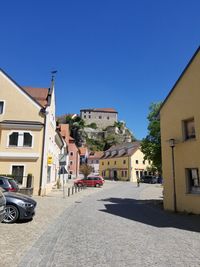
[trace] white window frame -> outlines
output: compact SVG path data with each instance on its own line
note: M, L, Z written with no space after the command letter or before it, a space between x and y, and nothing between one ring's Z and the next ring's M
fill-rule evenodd
M14 131L14 130L10 132L9 132L7 136L7 147L10 148L22 148L27 149L27 148L29 149L34 147L34 135L29 131L16 131L18 130ZM17 146L10 146L9 143L9 138L11 134L12 136L12 133L14 133L17 132L18 134L18 142ZM31 146L23 146L24 137L24 133L29 133L32 137L32 142Z
M1 100L0 98L0 102L3 102L3 111L4 112L0 113L0 116L5 114L5 109L6 101L5 100Z

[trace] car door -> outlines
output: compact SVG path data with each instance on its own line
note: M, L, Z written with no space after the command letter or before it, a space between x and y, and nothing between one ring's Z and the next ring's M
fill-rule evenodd
M92 177L87 177L87 186L93 186L92 183L93 180Z

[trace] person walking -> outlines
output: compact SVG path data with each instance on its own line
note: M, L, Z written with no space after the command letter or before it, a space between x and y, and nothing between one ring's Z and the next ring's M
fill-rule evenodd
M140 180L138 176L137 178L137 187L141 186L140 185Z

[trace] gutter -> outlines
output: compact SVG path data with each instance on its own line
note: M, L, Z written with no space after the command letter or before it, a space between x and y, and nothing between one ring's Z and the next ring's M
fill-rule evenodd
M42 111L40 111L44 117L44 124L43 137L42 150L41 163L40 178L39 190L38 195L41 195L42 191L42 178L43 174L44 160L44 155L45 143L46 139L45 141L46 131L46 109L44 108L42 109L40 110Z

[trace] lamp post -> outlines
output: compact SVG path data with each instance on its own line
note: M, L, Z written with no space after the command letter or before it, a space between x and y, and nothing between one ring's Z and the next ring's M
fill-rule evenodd
M175 174L175 167L174 152L175 143L175 139L170 139L169 142L169 146L171 147L171 151L172 165L172 171L173 187L173 196L174 212L177 212L177 208L176 193L176 189Z

